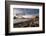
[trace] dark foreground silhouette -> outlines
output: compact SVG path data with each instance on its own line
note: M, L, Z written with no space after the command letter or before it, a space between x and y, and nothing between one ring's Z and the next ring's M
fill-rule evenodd
M14 22L14 26L13 24L14 28L26 27L39 27L39 16L35 16L37 17L31 19L27 21L15 23Z

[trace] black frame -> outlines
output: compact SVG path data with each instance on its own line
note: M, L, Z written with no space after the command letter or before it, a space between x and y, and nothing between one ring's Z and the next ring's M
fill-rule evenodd
M34 34L41 33L45 33L45 3L35 2L24 2L20 1L22 2L18 1L5 1L5 35L13 35L24 34ZM23 3L27 4L31 5L29 4L41 5L43 6L43 11L42 9L43 13L43 31L39 31L35 32L37 31L31 32L21 32L15 33L17 32L13 33L9 33L9 27L8 29L9 25L9 19L10 11L9 13L10 9L9 11L9 5L12 4L16 4L17 3Z

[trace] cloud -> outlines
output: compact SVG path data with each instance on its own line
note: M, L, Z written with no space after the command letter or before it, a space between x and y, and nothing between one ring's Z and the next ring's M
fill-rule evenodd
M16 15L14 14L19 14L23 15L21 14L25 15L23 14L28 15L32 15L39 14L39 9L31 9L27 8L29 9L25 8L14 8L14 13L12 14Z

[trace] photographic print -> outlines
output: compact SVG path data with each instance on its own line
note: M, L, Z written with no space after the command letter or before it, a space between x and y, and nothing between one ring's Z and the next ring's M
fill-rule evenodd
M6 32L5 30L6 34L6 35L10 35L13 34L11 35L20 34L27 34L40 33L44 33L44 24L45 26L44 21L44 15L45 17L44 13L45 11L44 10L45 6L44 8L44 3L40 3L30 2L22 2L14 1L16 2L12 1L13 2L9 1L6 1L6 3L5 7L6 5L5 10L6 10L5 14L6 18L5 16L6 20L5 19L6 25L5 23L6 27L5 25Z
M19 28L24 27L39 27L39 9L35 9L27 8L14 8L13 11L13 27L15 28L19 27L17 28L21 27Z

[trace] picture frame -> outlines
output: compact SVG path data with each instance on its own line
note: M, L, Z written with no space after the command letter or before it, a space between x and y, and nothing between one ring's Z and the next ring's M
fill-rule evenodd
M45 33L45 3L40 3L40 2L5 1L5 33L6 35L18 35L18 34L37 34L37 33ZM21 26L15 25L18 24L18 21L21 22L17 19L18 21L15 21L15 24L13 26L14 20L13 20L13 17L14 17L14 19L16 20L16 18L14 17L14 14L17 14L16 17L18 14L13 11L16 11L17 12L19 11L21 12L21 10L24 11L23 13L25 12L26 14L24 15L24 19L23 20L25 20L26 17L25 17L25 15L27 15L28 16L28 18L30 18L30 16L27 15L27 9L29 13L30 11L32 11L34 15L34 12L33 11L35 11L36 10L38 13L39 20L38 21L39 21L39 23L38 26L35 27L35 26L31 27L32 25L31 26L28 26L28 27L23 25L23 28L22 25ZM22 14L22 13L19 14L19 15ZM24 21L23 24L25 24ZM27 19L30 20L30 19ZM22 20L20 19L22 21ZM27 22L26 23L27 24ZM34 22L33 23L34 24ZM28 23L28 24L30 24ZM16 26L14 27L14 26ZM34 16L33 17L34 17ZM18 18L18 17L17 17ZM34 19L34 18L33 18ZM34 20L33 20L34 21ZM17 22L17 23L16 22ZM22 24L22 23L21 23ZM41 26L42 25L42 26Z

